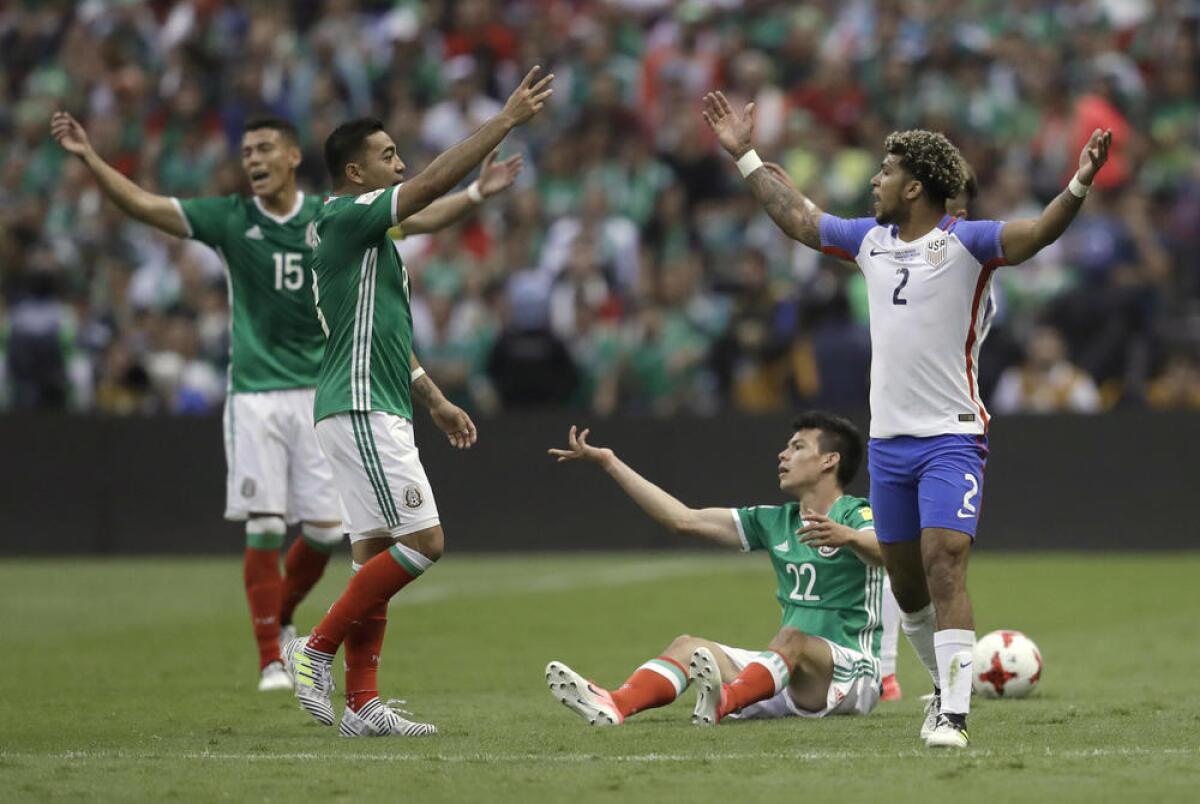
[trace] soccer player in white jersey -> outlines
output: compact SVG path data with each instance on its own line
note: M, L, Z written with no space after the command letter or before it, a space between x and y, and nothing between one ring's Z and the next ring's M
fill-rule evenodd
M988 414L976 390L978 351L992 273L1000 266L1020 264L1060 237L1077 214L1097 173L1106 161L1112 132L1095 130L1080 153L1079 168L1068 187L1035 219L1011 221L968 221L945 214L946 201L961 192L966 178L961 154L942 134L918 130L892 133L886 140L881 168L872 179L875 216L846 220L827 214L764 164L753 149L753 103L738 113L719 91L704 96L703 115L723 148L735 159L753 194L784 233L809 247L857 263L867 282L873 355L871 375L870 496L885 563L902 615L902 627L934 680L934 692L920 733L930 747L966 747L972 672L973 616L966 585L967 561L981 507L983 473L986 462Z

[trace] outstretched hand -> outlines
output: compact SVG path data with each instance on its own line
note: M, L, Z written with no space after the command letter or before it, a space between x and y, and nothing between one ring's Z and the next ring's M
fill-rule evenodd
M478 181L481 194L486 197L499 193L511 186L517 176L520 172L523 164L523 157L519 154L512 156L505 160L497 162L497 152L493 151L483 163Z
M1102 130L1098 128L1093 131L1080 156L1078 178L1083 184L1090 185L1101 168L1107 160L1112 140L1112 133L1111 129Z
M520 125L527 121L540 111L554 90L550 86L554 78L553 73L547 75L535 83L535 79L542 67L534 66L527 74L505 103L502 114L507 114L515 125Z
M468 449L477 441L477 430L469 415L461 408L447 401L443 402L430 410L431 416L436 425L446 434L451 445L458 449Z
M589 445L586 440L590 430L586 428L579 433L576 426L572 425L568 435L568 449L549 449L548 454L556 458L559 463L575 460L582 460L601 464L613 458L614 454L612 450L607 448L600 448Z
M85 156L91 149L91 144L85 129L73 116L64 111L57 111L51 117L51 134L67 152L80 157Z
M702 115L722 147L734 158L739 158L752 148L754 102L748 103L741 114L735 111L721 91L707 93L703 98L704 107Z

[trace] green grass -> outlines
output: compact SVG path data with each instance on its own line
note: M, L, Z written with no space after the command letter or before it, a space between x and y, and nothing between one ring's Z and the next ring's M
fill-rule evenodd
M905 700L881 705L870 717L735 723L701 731L688 723L693 695L617 729L589 729L549 696L541 674L547 659L560 658L603 684L615 685L680 632L750 647L764 645L778 625L771 572L759 558L705 554L469 557L451 556L393 604L381 675L383 694L408 698L414 712L439 724L443 733L429 740L346 740L309 722L287 695L255 692L255 664L237 560L0 561L3 667L0 691L0 783L4 800L517 801L924 801L1195 801L1200 780L1200 696L1196 691L1199 554L976 556L971 577L979 633L999 627L1021 628L1038 641L1047 662L1040 690L1028 701L975 701L970 752L929 753L917 741L923 672L906 644L900 650ZM300 613L299 624L309 626L345 583L348 560L340 556Z

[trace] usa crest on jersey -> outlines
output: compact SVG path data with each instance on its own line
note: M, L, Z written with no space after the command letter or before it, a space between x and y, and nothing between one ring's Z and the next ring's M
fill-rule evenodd
M947 240L944 236L927 242L925 248L925 259L928 264L933 267L939 267L945 260L947 256Z

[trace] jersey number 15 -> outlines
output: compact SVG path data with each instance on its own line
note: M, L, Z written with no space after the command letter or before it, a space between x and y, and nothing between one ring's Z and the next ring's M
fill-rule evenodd
M303 255L299 253L277 253L273 254L275 273L275 289L292 291L299 290L304 285L304 270L302 264Z

